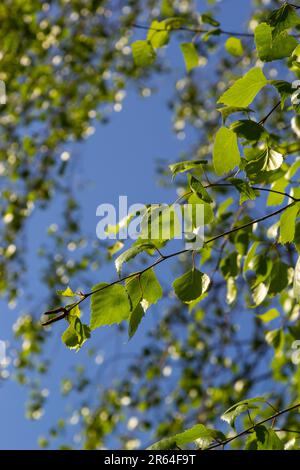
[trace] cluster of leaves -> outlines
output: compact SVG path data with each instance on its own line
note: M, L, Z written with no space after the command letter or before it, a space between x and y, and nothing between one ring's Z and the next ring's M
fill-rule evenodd
M100 390L93 404L84 397L79 407L83 446L90 450L104 446L110 435L117 435L125 448L132 448L131 429L154 434L160 441L151 447L155 449L187 447L193 442L200 448L230 444L235 448L258 449L298 448L295 433L298 429L294 411L299 405L286 406L298 398L300 378L296 362L291 360L295 340L299 339L300 253L299 194L299 97L295 84L300 77L298 8L287 3L274 2L278 8L267 12L257 0L259 8L252 18L250 34L230 34L219 57L217 82L213 83L210 75L208 91L198 78L197 68L204 65L227 34L211 13L179 14L169 1L163 1L161 18L150 21L146 38L132 43L132 58L114 48L113 38L107 39L106 20L102 24L102 36L90 18L96 7L92 1L86 8L90 14L79 15L80 21L69 26L69 34L62 26L55 47L64 47L64 54L72 56L68 66L63 60L61 73L65 79L49 86L48 82L25 108L19 130L32 123L38 111L38 121L47 125L28 141L15 135L15 122L8 125L10 136L2 140L11 146L11 135L26 151L26 155L20 154L18 167L13 163L13 176L24 165L29 173L23 176L25 182L32 184L35 169L45 167L41 184L51 183L55 166L44 159L71 137L77 139L83 136L96 103L114 102L116 90L123 90L125 78L146 77L160 65L158 55L174 36L183 35L185 39L180 45L188 75L176 83L176 94L171 106L174 112L174 129L179 132L188 125L197 129L199 140L189 155L170 165L168 176L179 191L181 201L203 207L207 238L202 249L193 251L182 249L168 254L164 252L176 230L158 240L140 239L115 259L119 279L110 283L98 283L85 293L64 289L58 294L72 302L48 312L49 324L58 319L50 313L59 313L69 323L61 339L69 348L79 350L97 328L112 324L127 325L127 337L132 338L149 308L164 305L167 311L155 320L156 324L139 356L127 366L128 373L112 385ZM160 285L153 268L175 258L181 260L170 294L172 301L162 298L171 288ZM49 47L36 48L36 42L32 40L33 54L29 59L49 69L36 72L53 80L60 76L59 63L55 75L51 73ZM17 334L25 339L29 334L32 347L44 341L45 332L39 334L37 325L28 319ZM263 384L265 393L272 391L275 410L286 408L287 413L274 412L270 419L268 411L256 406L267 401L266 397L251 398ZM231 438L216 424L220 415L232 426L243 412L241 431ZM139 6L121 21L127 45L129 34L127 27L134 25L140 11ZM122 274L124 265L145 255L148 262L145 268ZM81 323L79 306L91 299L90 325ZM61 22L70 21L70 10L77 2L62 2ZM69 124L79 99L85 102L84 110ZM42 405L43 398L34 394L33 412ZM83 386L75 391L82 394L93 381L82 379ZM76 389L75 380L64 379L67 390ZM267 426L269 419L280 420L279 429ZM82 51L82 61L72 60L74 50ZM10 199L9 212L16 214L15 198ZM119 25L109 24L116 37L120 36ZM117 70L112 79L105 79L107 69ZM59 422L51 434L57 436L63 427ZM15 83L16 100L21 86L8 77L2 77ZM60 111L49 114L54 99ZM27 21L31 28L46 29L33 21ZM247 334L244 338L239 330L247 321ZM47 42L54 33L48 24L49 32L43 40ZM113 255L123 245L119 243L109 251ZM57 97L50 95L51 87L60 91ZM13 62L7 53L7 72ZM152 220L157 215L148 211L146 216ZM45 157L36 150L46 148ZM30 52L30 44L20 44ZM25 91L34 85L26 82ZM173 204L162 210L172 211ZM259 413L262 419L253 423ZM87 31L79 35L77 28ZM30 165L34 155L36 165ZM1 14L7 14L5 5Z

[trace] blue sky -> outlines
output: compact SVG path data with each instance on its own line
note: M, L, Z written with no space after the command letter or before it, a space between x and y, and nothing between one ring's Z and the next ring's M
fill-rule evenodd
M179 141L171 130L171 114L166 105L167 100L172 92L172 81L168 75L160 78L156 82L159 92L146 99L141 99L133 89L129 90L123 104L123 110L119 113L113 113L109 124L105 126L97 125L95 134L83 143L72 148L73 158L79 159L75 169L87 185L78 189L77 196L82 208L85 230L96 238L95 232L97 220L95 213L98 205L105 202L116 204L120 195L127 195L129 203L144 202L166 202L174 200L175 192L157 186L157 176L155 170L155 159L163 157L169 163L176 160L182 151L188 148L192 142L192 136L187 135L186 140ZM10 379L0 386L0 414L1 418L0 449L28 449L37 448L37 437L45 432L62 414L66 404L60 398L58 378L70 369L71 364L82 362L88 365L88 360L84 351L77 354L69 351L61 344L60 335L64 326L59 324L55 330L49 346L55 351L56 363L44 385L50 391L49 402L44 416L35 423L24 418L26 391ZM47 227L56 221L60 210L59 204L54 205L48 210L35 212L31 217L28 228L29 246L28 258L30 270L29 287L31 292L38 292L40 288L39 279L40 260L35 254L39 243L45 236ZM251 2L247 0L225 0L220 3L221 11L218 17L224 29L245 30L245 21L248 17ZM23 302L14 310L9 310L2 302L0 316L1 337L8 340L11 336L11 326L27 305ZM170 47L167 54L169 59L176 64L176 77L184 76L184 72L178 48ZM92 281L93 283L108 280L114 276L113 265L103 267ZM118 352L126 353L140 349L143 339L142 333L137 339L129 344L124 342ZM99 332L95 341L99 344L104 341L108 344L113 344L114 330ZM105 351L108 356L114 354L114 346L108 346ZM203 1L199 1L199 12L207 4ZM204 68L199 74L199 78L207 73ZM161 273L167 274L163 267Z

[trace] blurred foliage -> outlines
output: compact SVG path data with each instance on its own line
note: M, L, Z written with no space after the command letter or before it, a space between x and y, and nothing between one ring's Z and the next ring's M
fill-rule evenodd
M39 441L41 447L54 446L58 438L60 448L96 449L116 446L126 449L145 447L156 441L155 448L208 447L226 441L231 425L238 431L252 426L251 433L230 442L233 449L298 449L299 422L295 409L263 425L256 424L299 399L300 380L296 342L299 338L299 207L299 107L293 98L292 82L300 78L298 42L300 28L296 8L277 1L254 1L247 31L226 32L218 21L218 2L208 1L206 9L200 11L196 1L100 1L78 0L43 2L10 0L0 4L1 32L1 78L6 84L7 102L0 109L1 142L0 169L2 175L1 290L11 304L17 299L26 268L25 251L26 218L34 211L61 201L63 223L49 228L48 239L39 250L45 264L43 281L48 288L44 305L59 305L62 295L53 291L69 284L80 287L65 316L78 341L65 341L70 347L80 347L85 339L78 309L74 319L70 318L76 304L92 297L92 329L129 318L129 336L142 329L144 315L152 315L144 308L159 301L152 327L146 330L143 349L132 355L121 352L120 344L127 336L125 321L113 330L117 343L116 356L102 357L102 349L83 346L89 357L89 366L77 364L61 381L61 394L72 408ZM70 152L70 144L93 134L95 118L106 124L111 111L120 111L127 87L133 82L143 96L148 96L160 73L175 75L174 92L168 106L173 114L173 129L180 140L194 132L194 142L171 168L175 181L165 163L158 168L161 184L174 188L175 197L205 206L207 240L214 240L195 253L182 252L169 272L175 280L174 290L166 280L159 285L154 273L140 291L135 285L130 294L130 283L114 288L111 298L96 284L97 293L88 295L94 276L91 272L105 257L105 247L101 261L98 245L87 239L80 224L80 205L70 183L74 158ZM47 390L41 385L54 361L47 350L50 331L41 327L38 314L20 316L14 327L16 339L23 343L15 353L15 377L30 388L27 417L39 420L47 404ZM162 239L156 249L151 243L137 244L119 256L117 266L129 275L148 266L161 249L164 254L169 240ZM186 72L173 73L168 61L168 43L178 41L178 61L186 65ZM131 281L142 285L141 273ZM103 304L107 308L99 321L99 312ZM107 368L112 374L111 380L106 379ZM114 256L114 248L106 256ZM39 312L42 301L37 299ZM51 336L57 335L53 326Z

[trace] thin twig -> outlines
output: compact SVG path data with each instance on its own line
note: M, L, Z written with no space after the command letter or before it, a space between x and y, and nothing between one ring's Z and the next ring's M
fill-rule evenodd
M280 411L273 415L269 417L264 419L257 423L252 425L246 429L235 435L231 437L226 439L220 443L216 443L212 445L205 449L203 450L211 450L218 447L226 445L234 440L247 434L251 431L256 427L261 425L267 422L275 419L284 414L294 410L300 407L300 403L297 404L289 407L285 409Z
M276 103L273 107L268 113L267 115L260 120L258 124L263 125L265 124L268 119L273 113L281 104L281 101L280 101Z
M170 32L181 31L190 32L196 34L208 33L214 30L210 29L190 28L185 27L181 27L174 29L167 29L169 28L161 29L155 28L150 26L133 23L132 26L133 27L138 29L154 31L160 32L165 31ZM250 33L243 33L237 32L227 31L220 29L218 29L219 34L230 36L243 37L254 37L254 34Z

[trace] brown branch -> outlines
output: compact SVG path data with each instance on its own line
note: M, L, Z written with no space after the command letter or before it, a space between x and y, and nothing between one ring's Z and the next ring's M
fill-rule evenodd
M255 429L255 427L259 426L269 421L277 419L280 416L284 414L294 410L300 407L300 403L293 405L283 410L279 411L273 415L269 417L264 419L257 423L252 425L246 429L235 435L231 437L224 440L224 441L213 444L204 450L211 450L221 446L224 446L238 438L243 436L247 434L251 431Z
M155 28L144 25L133 23L132 26L133 27L137 29L147 30L160 32L165 31L169 32L182 31L189 32L197 34L206 33L213 31L212 29L189 28L185 27L181 27L174 29L167 29L169 28L161 29ZM220 29L217 28L219 33L220 34L229 36L242 37L254 37L254 34L250 33L243 33L237 32L227 31Z
M273 113L281 104L281 101L280 101L276 103L273 107L268 113L267 115L260 120L258 124L263 125L265 124L268 119Z

